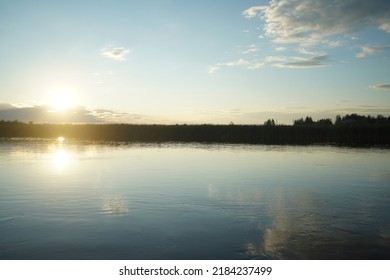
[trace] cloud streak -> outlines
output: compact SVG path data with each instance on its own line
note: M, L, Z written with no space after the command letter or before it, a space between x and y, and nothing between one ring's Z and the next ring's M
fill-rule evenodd
M250 60L250 61L242 59L232 61L223 63L219 63L215 65L209 67L209 71L208 72L209 74L213 74L218 71L222 69L224 67L245 67L246 69L253 70L259 69L265 67L265 63L261 61L257 60Z
M323 56L312 57L305 59L299 59L295 61L290 62L281 64L277 64L275 65L276 67L287 68L303 68L322 67L327 65L323 63L323 62L327 60L328 56L326 55L321 55Z
M259 51L258 50L255 45L250 45L248 49L242 52L242 54L245 54L243 55L255 52Z
M108 49L104 49L101 51L101 55L105 57L113 59L113 60L122 61L126 60L125 57L130 51L131 50L121 47L115 47L117 48Z
M374 85L369 87L369 88L377 90L383 90L390 91L390 84L377 84L379 85Z
M243 59L239 59L239 60L223 63L221 63L218 65L225 66L241 66L248 65L249 63L249 62Z
M357 53L356 57L361 58L363 58L370 55L375 55L381 53L385 51L390 50L390 46L376 47L374 47L364 46L359 53Z
M209 67L209 69L208 73L211 74L212 74L218 71L223 67L229 67L242 66L246 66L250 64L250 62L246 60L240 58L240 59L223 63L219 63L215 65Z
M213 74L220 70L224 67L235 67L240 66L250 70L254 70L270 66L281 68L306 68L323 67L328 65L324 62L328 59L328 55L322 55L318 56L313 56L308 58L298 57L276 56L268 56L263 59L247 60L241 59L233 61L223 63L219 63L215 65L209 67L208 74Z

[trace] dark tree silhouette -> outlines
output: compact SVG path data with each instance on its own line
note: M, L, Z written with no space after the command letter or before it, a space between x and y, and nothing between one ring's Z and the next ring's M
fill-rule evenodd
M331 119L329 118L325 118L327 119L321 119L317 121L316 120L316 124L323 125L333 125L333 123Z
M274 119L269 119L262 125L155 125L113 124L47 124L25 123L17 121L0 121L0 137L7 138L17 137L22 138L56 138L60 136L72 139L98 141L154 142L165 142L169 141L182 142L227 143L272 144L301 144L330 143L344 145L390 145L390 117L379 115L375 117L352 114L341 117L337 116L334 125L331 119L322 119L315 121L309 116L295 120L293 125L275 125Z
M263 125L268 126L275 126L276 124L274 120L275 119L269 119L263 123L265 124Z

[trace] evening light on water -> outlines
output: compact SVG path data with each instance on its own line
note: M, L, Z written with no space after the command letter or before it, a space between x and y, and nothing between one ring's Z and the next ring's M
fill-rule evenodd
M364 259L389 258L389 212L390 159L389 150L328 147L177 144L127 144L117 145L74 142L59 143L45 140L33 141L14 140L0 142L0 173L2 180L0 205L1 221L0 257L7 259Z
M386 0L211 0L54 1L0 0L0 260L85 260L190 260L245 260L390 259L390 1Z

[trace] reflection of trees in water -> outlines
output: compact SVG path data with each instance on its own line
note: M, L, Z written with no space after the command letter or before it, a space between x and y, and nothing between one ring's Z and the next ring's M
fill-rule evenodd
M370 219L362 220L358 217L353 218L354 214L348 213L339 215L331 209L327 209L328 205L323 201L319 200L315 195L309 192L287 193L285 189L279 188L274 193L273 203L269 204L268 214L273 218L273 222L263 230L262 236L258 242L249 242L244 245L247 255L251 258L290 259L357 259L380 258L388 259L390 256L387 252L390 247L390 231L387 229L385 233L366 235L360 231L361 223L366 224L370 224Z

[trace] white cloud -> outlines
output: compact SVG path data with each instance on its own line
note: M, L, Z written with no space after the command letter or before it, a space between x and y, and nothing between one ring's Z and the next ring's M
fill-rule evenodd
M265 61L268 62L283 62L288 61L288 57L282 56L267 56L266 58L265 56Z
M249 63L249 62L243 59L239 59L239 60L223 63L218 64L218 65L225 66L241 66L248 65Z
M284 47L277 47L276 46L275 51L281 52L286 50L286 48Z
M390 84L380 84L376 85L370 86L371 89L380 90L386 90L390 91Z
M380 23L379 27L382 31L383 30L387 32L390 32L390 22L383 22L381 23Z
M390 50L390 46L378 47L372 47L364 46L359 53L357 53L356 57L360 58L364 58L365 56L378 54L383 52L387 50Z
M326 40L322 43L325 43L328 47L333 48L334 48L338 47L342 45L342 42L339 40Z
M215 65L209 67L209 69L208 73L211 74L212 74L220 70L221 70L222 67L242 67L247 66L244 68L252 70L263 68L265 64L256 60L250 61L242 59L238 59L238 60L231 61L223 63L219 63Z
M208 73L211 74L215 73L216 72L222 68L219 66L210 66L209 69Z
M225 67L241 67L250 70L254 70L270 66L282 68L305 68L322 67L328 65L324 63L328 58L328 56L324 54L325 55L320 55L308 57L290 56L267 56L261 59L256 59L248 60L240 59L223 63L219 63L209 67L208 73L212 74L220 70Z
M248 67L248 69L253 70L260 69L258 68L262 68L266 65L264 63L260 62L252 62Z
M305 44L317 44L329 36L336 35L354 33L372 25L376 26L383 31L390 32L390 1L386 0L298 0L294 1L278 0L271 0L267 6L258 6L252 7L244 11L243 15L248 18L251 18L261 14L261 18L265 23L264 28L265 34L273 38L275 42L295 42Z
M130 50L122 47L118 47L107 50L108 49L104 49L101 51L101 55L116 60L121 61L125 60L125 56L130 52Z
M327 58L327 55L321 55L323 56L319 56L307 58L301 58L297 59L294 61L286 63L273 65L277 67L288 68L302 68L321 67L327 65L323 63Z
M251 7L243 12L243 15L247 18L252 18L257 16L259 12L265 9L267 7L265 6L253 6L255 7Z
M299 53L313 56L318 55L318 52L307 48L305 47L300 47L297 49Z
M253 46L248 46L250 47L246 50L242 52L242 54L246 54L254 52L257 52L258 50L255 46L251 45Z

